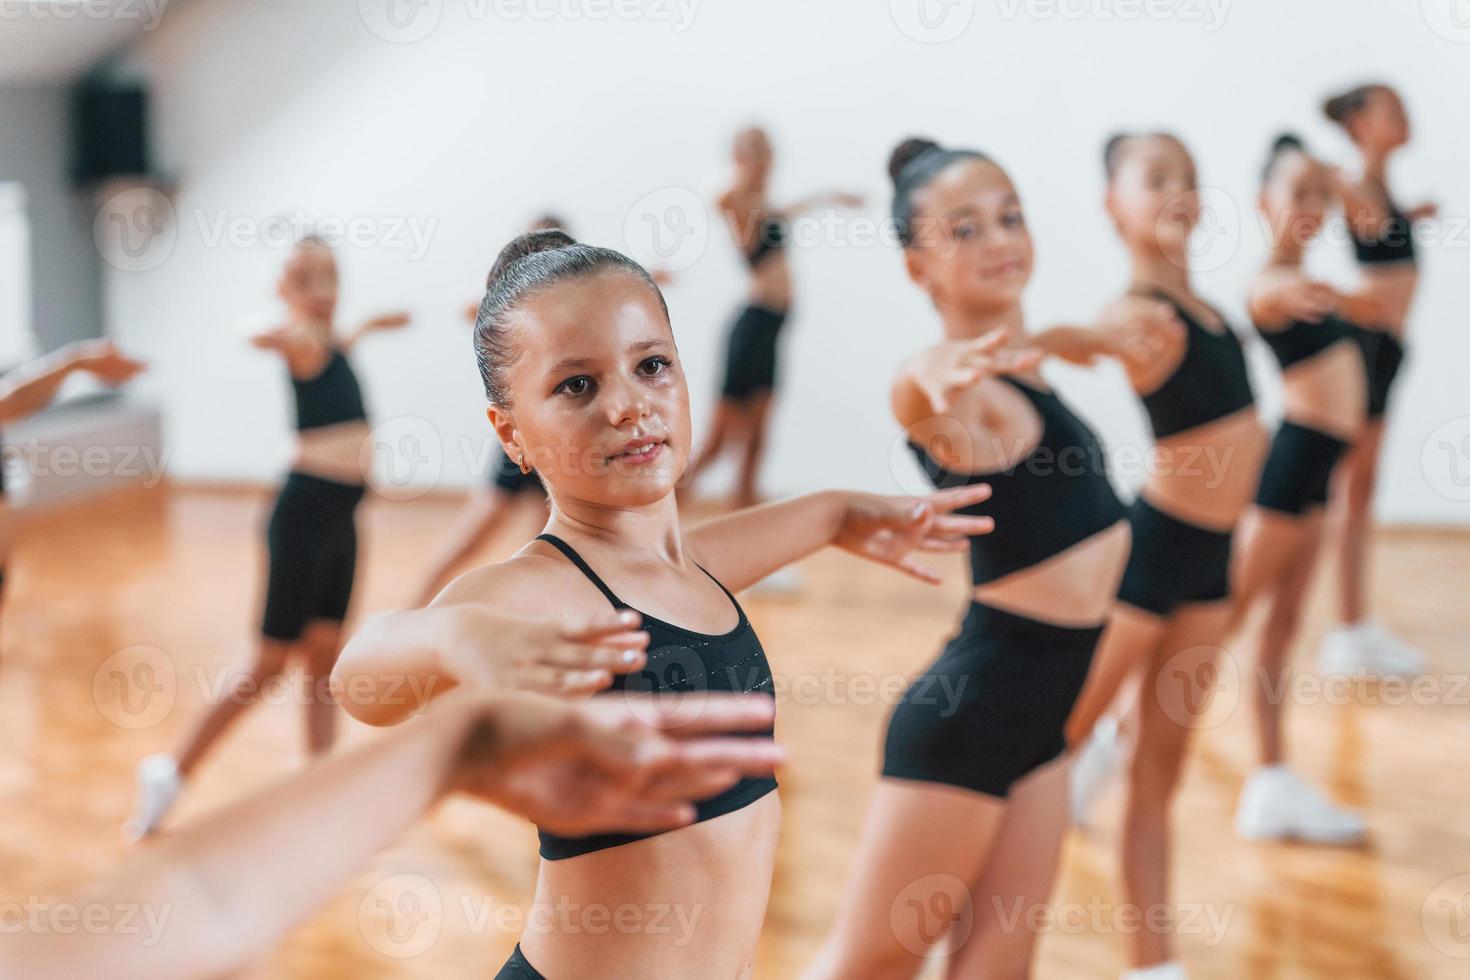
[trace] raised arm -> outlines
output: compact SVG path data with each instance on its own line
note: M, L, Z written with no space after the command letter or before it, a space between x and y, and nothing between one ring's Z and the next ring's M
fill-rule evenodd
M343 883L449 789L466 790L564 834L662 830L685 825L694 819L693 801L721 792L743 777L769 774L784 758L770 739L750 736L769 727L773 709L769 698L714 695L670 708L639 704L635 698L604 699L605 704L575 704L529 695L498 699L460 695L392 735L320 763L161 839L64 904L84 909L133 910L133 928L56 930L0 935L0 976L44 980L85 976L162 980L231 974L267 950L342 888Z
M474 570L453 581L428 607L384 613L370 619L348 640L331 677L345 711L369 725L393 725L422 710L429 701L460 685L479 691L528 690L579 697L608 687L614 673L626 673L642 667L649 634L639 630L637 613L608 610L564 622L550 615L532 616L545 607L545 585L523 574L532 557Z
M104 383L115 386L130 380L146 367L145 363L124 356L110 339L75 343L20 367L0 379L0 424L8 424L26 418L50 404L68 376L79 371L89 372Z
M1150 297L1127 295L1106 304L1092 323L1087 325L1057 325L1034 336L1033 343L1043 354L1083 366L1093 366L1101 357L1118 360L1131 377L1136 372L1148 370L1178 351L1184 342L1185 328L1177 313L1169 304Z
M354 328L341 338L339 342L345 350L350 350L364 337L375 332L400 329L410 324L412 316L406 312L394 312L373 317Z
M897 569L932 585L941 578L914 558L914 552L952 552L966 550L969 537L993 530L992 519L951 513L989 498L990 487L980 484L919 497L889 496L843 491L820 492L744 509L696 526L685 535L692 557L733 592L748 588L777 569L830 545Z
M1267 272L1258 277L1248 298L1248 308L1253 321L1264 329L1270 330L1282 327L1293 321L1317 323L1334 312L1356 323L1375 324L1387 314L1383 302L1369 291L1344 292L1327 283L1311 280L1297 273L1279 273Z
M865 199L859 194L832 191L813 194L790 203L775 210L774 215L789 221L812 211L830 207L835 208L861 208Z

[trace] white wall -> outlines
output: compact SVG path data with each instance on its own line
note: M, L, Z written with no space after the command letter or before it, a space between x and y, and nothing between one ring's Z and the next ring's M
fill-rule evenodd
M693 187L707 198L721 176L729 133L747 119L765 123L776 137L778 198L834 186L867 192L871 206L827 244L794 250L799 294L767 482L778 491L828 485L895 488L885 386L899 357L937 335L937 324L889 246L849 242L887 211L886 153L897 138L917 133L990 151L1018 181L1040 253L1029 305L1034 322L1086 316L1123 285L1124 260L1101 210L1100 145L1118 127L1172 127L1195 149L1204 182L1223 191L1238 212L1199 287L1233 312L1264 245L1251 217L1257 169L1270 138L1284 126L1299 130L1325 154L1346 161L1348 148L1315 109L1326 91L1376 76L1400 86L1412 110L1417 136L1393 175L1405 199L1437 198L1455 242L1427 251L1410 364L1394 415L1380 510L1389 520L1467 521L1467 507L1435 492L1420 465L1421 448L1440 424L1470 413L1464 378L1470 339L1463 316L1470 249L1465 93L1470 90L1470 48L1436 34L1417 2L1212 0L1224 23L1212 24L1205 0L1148 0L1171 17L1122 20L1131 0L1063 0L1079 19L1038 1L929 3L930 13L974 14L965 30L948 43L919 43L896 26L911 2L799 4L783 0L703 0L683 30L671 0L617 0L651 12L644 20L516 17L526 3L428 0L407 33L438 25L413 44L384 41L386 0L221 0L181 8L136 47L133 60L154 82L154 124L161 166L182 176L175 226L143 260L109 272L107 300L114 330L156 362L149 381L164 405L175 473L199 478L266 478L284 459L290 414L281 368L240 342L241 319L268 317L281 248L211 244L207 233L220 214L250 224L295 211L375 223L379 245L343 249L345 316L407 304L419 318L409 333L377 339L358 360L376 417L423 416L446 442L445 482L471 479L459 441L483 438L482 401L459 308L475 296L494 251L536 210L550 205L570 217L580 238L622 247L630 208L660 188ZM693 379L697 428L707 420L724 326L742 291L738 258L717 228L705 251L668 293L676 332ZM1142 417L1115 374L1055 376L1113 443L1141 442ZM398 217L433 231L421 256L393 237ZM1276 379L1262 357L1259 390L1276 405ZM585 0L529 0L534 6L586 10ZM1341 254L1326 264L1341 275L1351 268Z
M29 356L41 351L50 351L72 341L102 335L102 264L92 238L93 210L87 197L74 191L70 182L68 95L65 85L19 86L0 84L0 181L17 183L23 192L29 233L28 294L27 318L36 340L0 351L0 369L13 365L12 356ZM0 32L12 24L0 18ZM12 265L4 275L16 275L17 267Z

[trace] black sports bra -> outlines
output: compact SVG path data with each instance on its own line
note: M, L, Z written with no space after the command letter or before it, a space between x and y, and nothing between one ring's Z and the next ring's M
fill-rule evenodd
M774 696L772 675L763 648L741 605L723 585L710 576L728 597L738 613L738 623L729 633L713 635L694 632L643 614L642 629L650 635L647 664L638 673L616 676L609 691L631 690L651 693L697 691L760 693ZM741 809L777 788L775 777L744 778L729 789L696 805L698 823ZM657 834L603 834L574 838L558 836L539 830L541 858L559 860L652 837ZM572 547L554 534L544 533L536 538L552 545L568 558L618 609L633 608L618 598Z
M979 585L1037 564L1113 525L1124 516L1124 510L1107 477L1105 455L1095 434L1052 392L1040 390L1006 375L999 378L1024 394L1044 422L1041 439L1029 455L1007 470L988 473L957 473L948 471L915 442L908 442L929 478L939 489L984 483L992 485L994 495L987 501L962 509L957 513L993 516L996 525L991 533L971 538L970 551L973 584Z
M1370 265L1415 261L1416 255L1412 221L1387 197L1388 214L1375 237L1361 239L1350 226L1356 260L1359 264Z
M1185 353L1175 370L1157 390L1142 396L1155 438L1160 439L1182 433L1226 417L1254 404L1244 352L1240 340L1227 324L1220 333L1207 329L1178 302L1161 291L1146 294L1170 303L1186 326L1187 332Z
M1257 324L1257 332L1276 357L1280 367L1284 370L1311 357L1344 340L1350 340L1366 351L1364 334L1375 333L1337 316L1329 315L1319 322L1295 320L1279 330L1263 330Z
M758 230L757 241L746 257L749 267L753 269L769 256L784 249L787 244L787 226L785 220L778 217L773 216L763 219Z
M332 348L327 364L315 377L305 380L292 378L296 404L297 428L302 431L350 421L365 420L367 415L360 387L351 365L340 349Z

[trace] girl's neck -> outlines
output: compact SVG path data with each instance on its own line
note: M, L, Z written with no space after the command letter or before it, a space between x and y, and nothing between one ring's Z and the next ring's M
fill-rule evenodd
M1360 148L1364 176L1385 188L1387 187L1387 169L1390 151L1375 148L1369 149Z
M562 498L553 492L550 496L551 512L546 529L594 540L614 551L640 552L653 555L676 566L684 563L681 528L675 495L671 493L651 504L634 507L612 507L588 501Z
M945 337L949 340L965 340L974 339L996 330L1004 330L1006 337L1006 346L1020 346L1024 344L1026 335L1024 317L1020 302L998 307L962 308L936 304L942 320Z
M1187 254L1171 255L1156 251L1147 253L1135 252L1131 256L1133 286L1178 296L1193 296Z

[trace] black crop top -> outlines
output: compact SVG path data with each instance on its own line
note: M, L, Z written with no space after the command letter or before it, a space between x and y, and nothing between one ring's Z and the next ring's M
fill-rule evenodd
M787 228L785 220L779 217L772 216L763 219L760 225L756 242L746 257L749 267L753 269L769 256L785 248L787 244Z
M1028 456L1005 471L968 474L948 471L915 442L909 444L923 469L938 489L985 483L993 486L991 499L961 510L957 513L993 516L996 525L991 533L970 538L972 581L977 586L1039 563L1115 524L1125 512L1107 477L1105 454L1095 434L1053 392L1043 391L1004 375L999 378L1024 394L1041 418L1044 427L1040 441Z
M650 635L645 666L638 673L615 676L610 692L629 690L652 693L698 691L761 693L774 697L773 680L763 648L741 605L723 585L710 576L729 598L738 615L738 623L729 633L714 635L693 632L644 614L641 628ZM603 834L572 838L559 836L540 830L540 856L547 860L560 860L652 837L657 834ZM745 778L724 792L696 804L696 822L702 822L743 808L777 788L775 777ZM554 534L543 533L536 539L548 542L570 560L618 609L633 608L618 598L572 547Z
M367 416L359 384L349 361L339 349L333 348L329 360L321 372L308 380L292 379L296 405L297 428L302 431L349 421L365 420Z
M1284 370L1315 355L1344 340L1351 340L1367 353L1363 334L1377 331L1368 331L1354 323L1335 316L1329 315L1319 322L1293 321L1283 328L1273 331L1257 328L1258 333L1274 354L1280 367Z
M1227 324L1221 333L1207 329L1176 301L1164 293L1150 293L1174 307L1187 329L1185 354L1171 376L1156 390L1141 397L1150 420L1154 438L1160 439L1182 433L1226 417L1254 404L1243 347L1239 339Z
M1359 238L1350 226L1356 260L1359 264L1370 265L1415 261L1416 254L1412 222L1392 201L1388 200L1388 215L1375 236L1365 239Z

